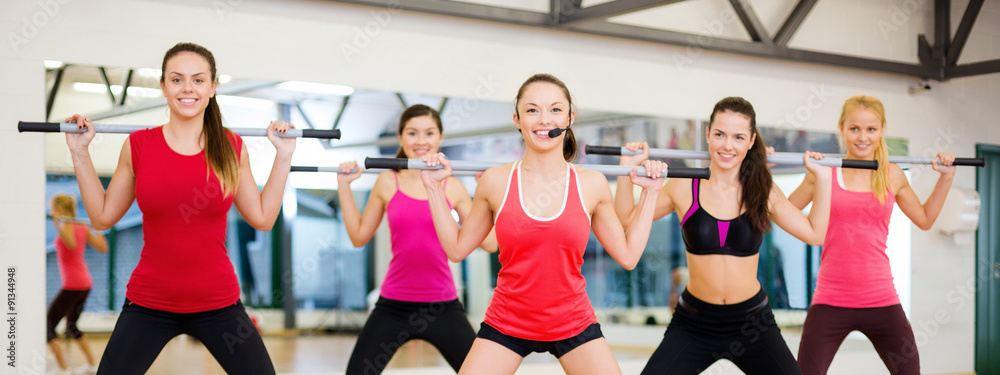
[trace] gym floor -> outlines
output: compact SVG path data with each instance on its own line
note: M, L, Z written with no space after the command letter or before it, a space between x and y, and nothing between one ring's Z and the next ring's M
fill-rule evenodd
M264 340L278 373L285 375L342 375L357 336L347 334L335 335L325 335L309 336L265 336ZM225 373L208 352L196 341L186 336L179 336L168 343L147 373L149 375L213 375ZM400 349L388 365L385 375L416 375L449 374L453 372L434 347L428 343L418 340L409 342ZM830 370L829 375L865 374L870 375L888 374L868 340L849 337L841 347ZM638 374L655 347L629 347L611 344L624 374ZM532 354L525 359L517 374L524 375L559 374L563 373L556 359L549 354ZM721 361L703 373L713 375L734 375L743 373L726 361ZM87 337L94 353L102 353L110 335L106 334L92 334ZM84 363L83 355L75 345L67 350L70 367L77 367ZM794 354L797 349L800 333L794 329L783 329L784 336ZM643 335L662 335L663 327L650 327ZM54 359L49 354L49 369L56 365ZM613 327L607 327L606 336L615 331ZM933 355L929 353L920 353L924 356Z

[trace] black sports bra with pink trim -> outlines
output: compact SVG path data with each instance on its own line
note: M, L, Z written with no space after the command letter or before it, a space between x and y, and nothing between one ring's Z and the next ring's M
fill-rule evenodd
M681 222L681 227L683 239L689 253L699 255L718 254L745 257L757 254L763 239L763 234L755 230L745 218L745 212L733 220L718 220L701 207L699 196L699 179L692 179L692 185L693 203Z

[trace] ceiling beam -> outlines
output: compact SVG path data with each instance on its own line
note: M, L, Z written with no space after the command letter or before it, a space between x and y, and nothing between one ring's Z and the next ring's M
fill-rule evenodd
M730 3L746 29L750 37L754 42L758 42L766 44L773 44L773 40L768 35L759 18L747 0L729 0Z
M970 0L962 19L952 41L947 50L947 58L946 65L951 66L956 65L973 27L983 5L985 0Z
M582 8L568 10L563 8L560 14L559 25L570 25L587 21L598 20L604 20L608 18L652 8L671 4L683 1L684 0L617 0L601 4Z
M949 79L987 74L1000 73L1000 59L995 59L962 65L945 67L945 77Z
M818 0L800 0L790 14L774 37L773 42L779 46L787 46L793 36L809 13L815 5Z
M548 14L507 8L445 0L330 0L336 2L384 8L393 11L401 10L422 12L500 22L524 25L539 26L549 26Z
M922 77L936 77L932 68L926 66L827 53L792 49L772 44L766 45L762 43L750 42L662 30L658 30L603 22L592 22L572 27L571 30L592 34L653 42L681 46L687 46L715 51L770 58L817 63L835 66L856 68L874 71L901 74Z

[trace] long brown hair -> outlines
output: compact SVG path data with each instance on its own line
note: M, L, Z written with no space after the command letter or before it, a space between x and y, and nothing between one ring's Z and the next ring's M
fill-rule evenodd
M397 131L397 135L402 136L406 123L415 118L423 116L429 116L434 120L441 135L443 136L443 127L440 113L436 110L428 106L419 104L408 107L401 115ZM397 158L407 158L401 144L395 156Z
M224 196L228 196L235 193L239 178L239 163L236 157L236 153L230 140L231 131L223 126L221 112L214 94L210 99L204 114L204 120L202 134L206 140L205 155L209 170L213 172L222 185ZM165 72L168 60L183 52L189 52L197 54L204 58L209 63L212 83L217 79L217 72L215 60L213 54L206 48L193 43L178 43L167 51L163 59L161 70ZM160 83L164 83L165 76L161 75Z
M562 90L566 97L569 105L568 116L572 116L572 97L565 83L556 77L549 74L540 73L532 76L522 84L517 94L515 101L515 111L519 117L519 113L517 108L517 104L530 84L538 82L550 83L556 85ZM568 124L565 131L566 137L564 140L563 154L566 161L571 162L576 159L578 148L572 128Z
M768 209L768 204L772 183L772 176L767 165L767 158L766 147L756 125L755 111L751 103L740 97L728 97L723 99L716 104L710 117L709 129L711 129L716 114L729 111L747 116L750 120L751 136L754 140L740 167L739 174L739 179L741 186L741 196L739 204L745 210L749 223L756 231L763 232L769 231L771 227Z
M857 109L865 109L876 115L880 120L883 132L881 136L874 152L875 158L878 162L878 167L872 179L871 188L875 198L879 200L880 204L884 205L889 185L888 164L888 147L885 140L884 133L886 126L886 119L884 107L880 100L871 96L859 95L850 98L846 100L842 108L842 112L838 124L840 130L843 131L846 119L848 115Z

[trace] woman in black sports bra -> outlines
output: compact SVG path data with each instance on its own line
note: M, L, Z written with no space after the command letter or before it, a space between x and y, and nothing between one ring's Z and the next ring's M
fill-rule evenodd
M765 145L756 128L755 113L751 104L742 98L730 97L718 102L712 112L706 134L711 161L711 178L706 180L670 179L658 198L654 220L675 211L681 219L681 230L687 249L690 280L678 303L663 340L648 362L642 374L698 374L720 359L729 359L747 374L802 374L784 341L757 278L758 251L764 233L770 229L770 220L792 235L809 244L819 245L823 242L828 225L831 193L829 181L818 184L813 196L814 205L808 217L790 202L773 182L767 165ZM624 225L631 223L635 204L629 179L619 178L615 199L616 210ZM803 158L806 168L819 179L830 179L829 168L812 163L809 157L822 158L823 154L806 152ZM648 143L631 143L626 146L633 150L643 147L643 155L621 157L621 165L634 165L648 159Z

